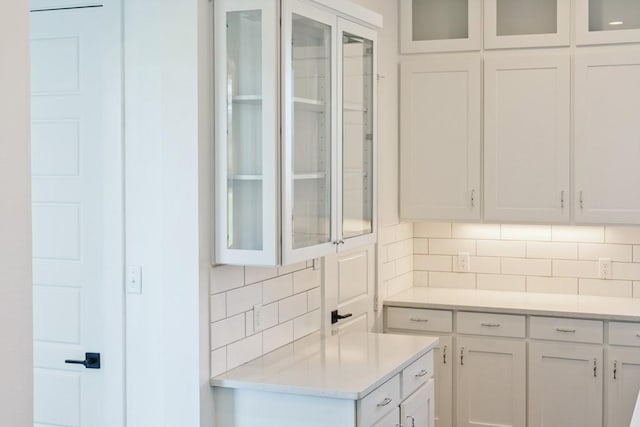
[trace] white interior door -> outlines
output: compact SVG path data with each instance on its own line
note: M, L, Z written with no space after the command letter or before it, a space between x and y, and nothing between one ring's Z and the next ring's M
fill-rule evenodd
M332 255L325 257L324 272L324 280L326 292L325 307L325 312L328 317L325 326L336 333L346 330L368 332L373 330L374 323L375 269L376 262L374 245L369 245L355 250L337 255ZM335 310L342 316L346 316L331 324L330 313Z
M62 8L54 1L32 1L31 33L33 237L34 371L34 426L115 427L123 425L123 237L121 107L120 16L118 1L108 0L102 5ZM101 353L100 369L64 362L68 360L88 360L85 353Z

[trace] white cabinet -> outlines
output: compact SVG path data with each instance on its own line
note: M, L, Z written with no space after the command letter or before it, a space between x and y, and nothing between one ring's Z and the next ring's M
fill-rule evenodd
M433 350L434 356L435 405L434 413L435 427L452 427L453 403L453 366L455 361L452 336L448 336L438 335L439 343Z
M400 405L400 417L399 424L408 427L434 427L434 380L430 380L427 384L423 385Z
M480 220L480 98L481 86L479 57L466 56L459 58L444 58L402 62L401 67L401 162L400 214L403 219L438 220Z
M640 154L640 122L636 114L640 109L640 52L635 51L616 54L576 54L575 67L575 222L580 223L605 223L640 224L640 189L637 184L640 180L640 170L637 166L637 159Z
M337 16L339 12L298 0L220 0L215 2L216 36L215 113L216 205L215 260L219 263L260 265L288 264L375 242L375 176L376 137L375 111L377 42L373 24L367 28ZM360 14L356 18L365 23L371 14L346 2L343 7Z
M602 385L602 352L602 345L532 342L529 346L529 427L559 426L568 427L602 427Z
M499 48L539 47L550 46L568 46L570 42L570 2L565 0L484 0L484 43L486 49Z
M485 219L495 221L568 222L570 215L570 59L568 55L556 55L550 56L533 55L529 56L502 56L485 59L484 112L485 116L484 175Z
M640 42L640 2L620 0L576 0L576 41L578 45L614 43Z
M636 402L636 398L640 389L640 349L614 346L610 346L606 351L607 357L605 376L606 376L605 391L605 427L624 427L629 426Z
M467 51L480 49L480 34L481 0L400 0L400 29L401 53L452 51Z

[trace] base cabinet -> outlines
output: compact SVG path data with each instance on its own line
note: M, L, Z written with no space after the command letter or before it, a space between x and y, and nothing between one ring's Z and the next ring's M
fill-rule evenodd
M607 356L606 369L604 373L605 377L605 413L606 427L626 427L630 425L631 419L636 402L636 397L640 389L640 348L629 348L614 346L610 346L607 350Z
M438 346L434 348L434 369L435 391L435 414L434 412L435 427L452 427L453 379L453 337L449 335L447 336L438 336L439 342Z
M415 392L400 405L400 425L410 427L434 427L434 381L432 379Z

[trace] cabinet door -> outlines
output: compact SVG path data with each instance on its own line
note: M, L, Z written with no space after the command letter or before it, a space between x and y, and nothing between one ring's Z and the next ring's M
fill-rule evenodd
M568 46L570 42L570 2L565 0L484 0L484 15L485 19L484 34L485 48L507 48L553 46Z
M400 23L401 53L451 51L467 51L480 49L481 0L400 0Z
M435 392L435 407L434 418L436 427L452 427L452 422L453 379L453 369L454 357L452 357L453 351L453 340L452 336L439 336L439 344L434 349L434 370Z
M376 99L377 93L377 41L376 32L340 18L338 24L339 47L338 54L338 139L339 143L338 158L338 222L339 250L349 250L355 247L374 243L376 238L376 203L377 169L376 165L377 153Z
M605 396L605 418L607 427L625 427L630 425L631 420L640 387L640 349L633 348L616 347L612 346L607 349L607 362Z
M406 61L401 64L401 217L405 219L418 220L476 220L480 218L480 60L476 55L463 58L440 58L436 60Z
M283 210L283 265L317 257L335 251L336 229L336 184L334 167L336 163L336 52L335 47L337 19L334 15L297 0L286 0L282 2L283 114Z
M216 235L215 260L219 263L262 265L274 265L278 263L278 219L277 188L278 174L277 83L277 48L276 37L278 26L276 1L248 0L223 0L215 2L216 35L215 48L216 55L215 82L216 93L215 126L216 189L215 193Z
M515 426L524 427L526 423L526 345L524 341L514 341L456 336L456 343L456 406L456 425L460 427L481 426ZM549 424L557 427L563 424Z
M531 342L529 348L529 427L561 426L566 427L602 427L602 347L598 345Z
M422 386L406 399L403 402L400 406L400 422L402 426L415 427L434 427L434 380L431 380Z
M594 44L640 42L640 2L619 0L576 0L576 41L577 45Z
M400 408L398 407L391 412L380 420L375 423L372 427L399 427L400 412Z
M575 222L580 223L605 223L640 224L640 188L637 184L640 180L640 169L637 165L637 160L640 156L640 121L637 113L640 109L640 52L625 52L627 53L602 55L592 54L576 54L575 65Z
M485 219L495 221L569 222L570 209L570 59L568 55L534 56L487 58L485 62Z

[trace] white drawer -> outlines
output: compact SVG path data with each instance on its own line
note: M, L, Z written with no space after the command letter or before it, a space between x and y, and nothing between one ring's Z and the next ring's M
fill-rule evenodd
M603 321L575 319L531 316L530 321L530 337L538 339L590 343L603 343Z
M396 407L394 410L382 419L377 422L373 427L394 427L399 425L400 417L400 408Z
M510 315L487 313L463 312L457 312L457 332L465 334L525 338L525 316L519 315Z
M370 426L393 410L399 405L401 400L400 383L400 373L393 377L370 393L362 399L358 401L358 427Z
M640 347L640 324L634 323L610 322L608 326L608 333L609 337L608 342L615 345L632 346Z
M423 384L427 382L433 375L433 351L429 351L403 370L401 374L402 384L402 397L403 399L409 396Z
M386 312L386 325L387 329L399 329L423 331L443 332L448 333L452 332L452 312L445 310L437 310L413 308L387 307Z

